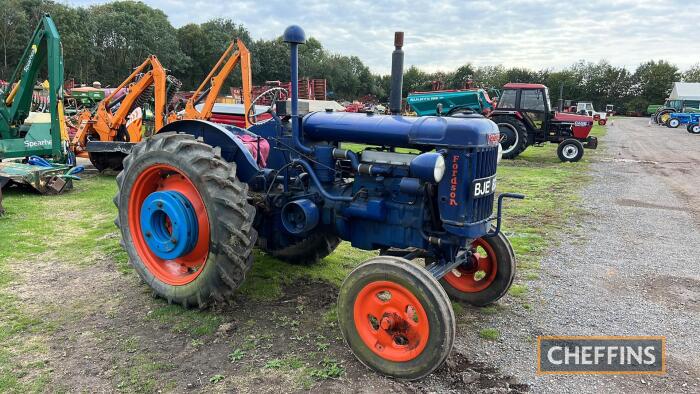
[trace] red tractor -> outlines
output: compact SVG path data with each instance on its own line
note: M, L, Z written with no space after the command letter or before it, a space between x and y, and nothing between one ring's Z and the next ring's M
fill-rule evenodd
M593 125L594 119L588 116L556 112L551 109L548 88L541 84L517 83L509 83L505 86L496 108L489 116L499 127L504 158L513 159L531 145L540 145L546 142L550 142L559 144L557 151L559 159L564 162L575 162L580 160L584 153L584 148L596 149L597 145L596 137L589 136Z

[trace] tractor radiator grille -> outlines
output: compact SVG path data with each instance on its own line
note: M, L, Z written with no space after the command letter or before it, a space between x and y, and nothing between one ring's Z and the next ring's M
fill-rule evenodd
M497 159L498 151L497 147L489 147L487 148L476 148L472 157L473 179L478 179L488 177L494 175L497 169ZM471 223L478 222L488 218L492 215L495 193L486 197L478 198L471 200L472 210Z

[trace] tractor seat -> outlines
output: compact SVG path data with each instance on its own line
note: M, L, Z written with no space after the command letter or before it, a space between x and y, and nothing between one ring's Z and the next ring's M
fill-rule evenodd
M226 128L235 134L238 139L244 144L260 168L265 168L266 166L270 150L270 144L266 139L248 131L242 128L228 125Z

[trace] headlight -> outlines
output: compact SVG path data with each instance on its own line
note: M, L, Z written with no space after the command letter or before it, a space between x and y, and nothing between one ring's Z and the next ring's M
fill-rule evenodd
M436 183L439 183L443 177L446 169L444 157L441 155L439 155L435 163L434 172L434 179Z
M426 181L438 183L440 182L444 175L446 170L445 161L441 154L434 152L429 152L418 155L410 161L410 176L416 178Z
M497 163L497 164L501 162L503 150L501 145L499 142L498 146Z

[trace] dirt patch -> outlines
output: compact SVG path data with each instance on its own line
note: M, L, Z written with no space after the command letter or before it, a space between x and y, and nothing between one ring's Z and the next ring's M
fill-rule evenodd
M35 263L12 263L21 279L7 290L18 295L22 308L50 323L51 328L36 334L46 350L44 354L27 355L29 363L32 357L44 359L53 391L123 391L230 392L346 391L351 387L372 392L421 392L436 391L475 392L485 390L496 392L523 392L529 390L527 386L487 365L470 362L463 354L453 353L446 364L430 376L420 382L403 382L379 376L356 361L340 336L334 313L337 289L328 283L300 279L284 289L283 296L273 301L257 301L239 295L229 305L219 305L208 311L189 311L156 298L134 273L126 275L118 273L115 263L109 260L100 260L89 266L76 266L58 261L42 261ZM31 339L28 334L22 341Z
M696 312L700 312L700 280L685 277L663 276L648 278L647 284L649 296L655 301L665 305L673 309L681 309Z

